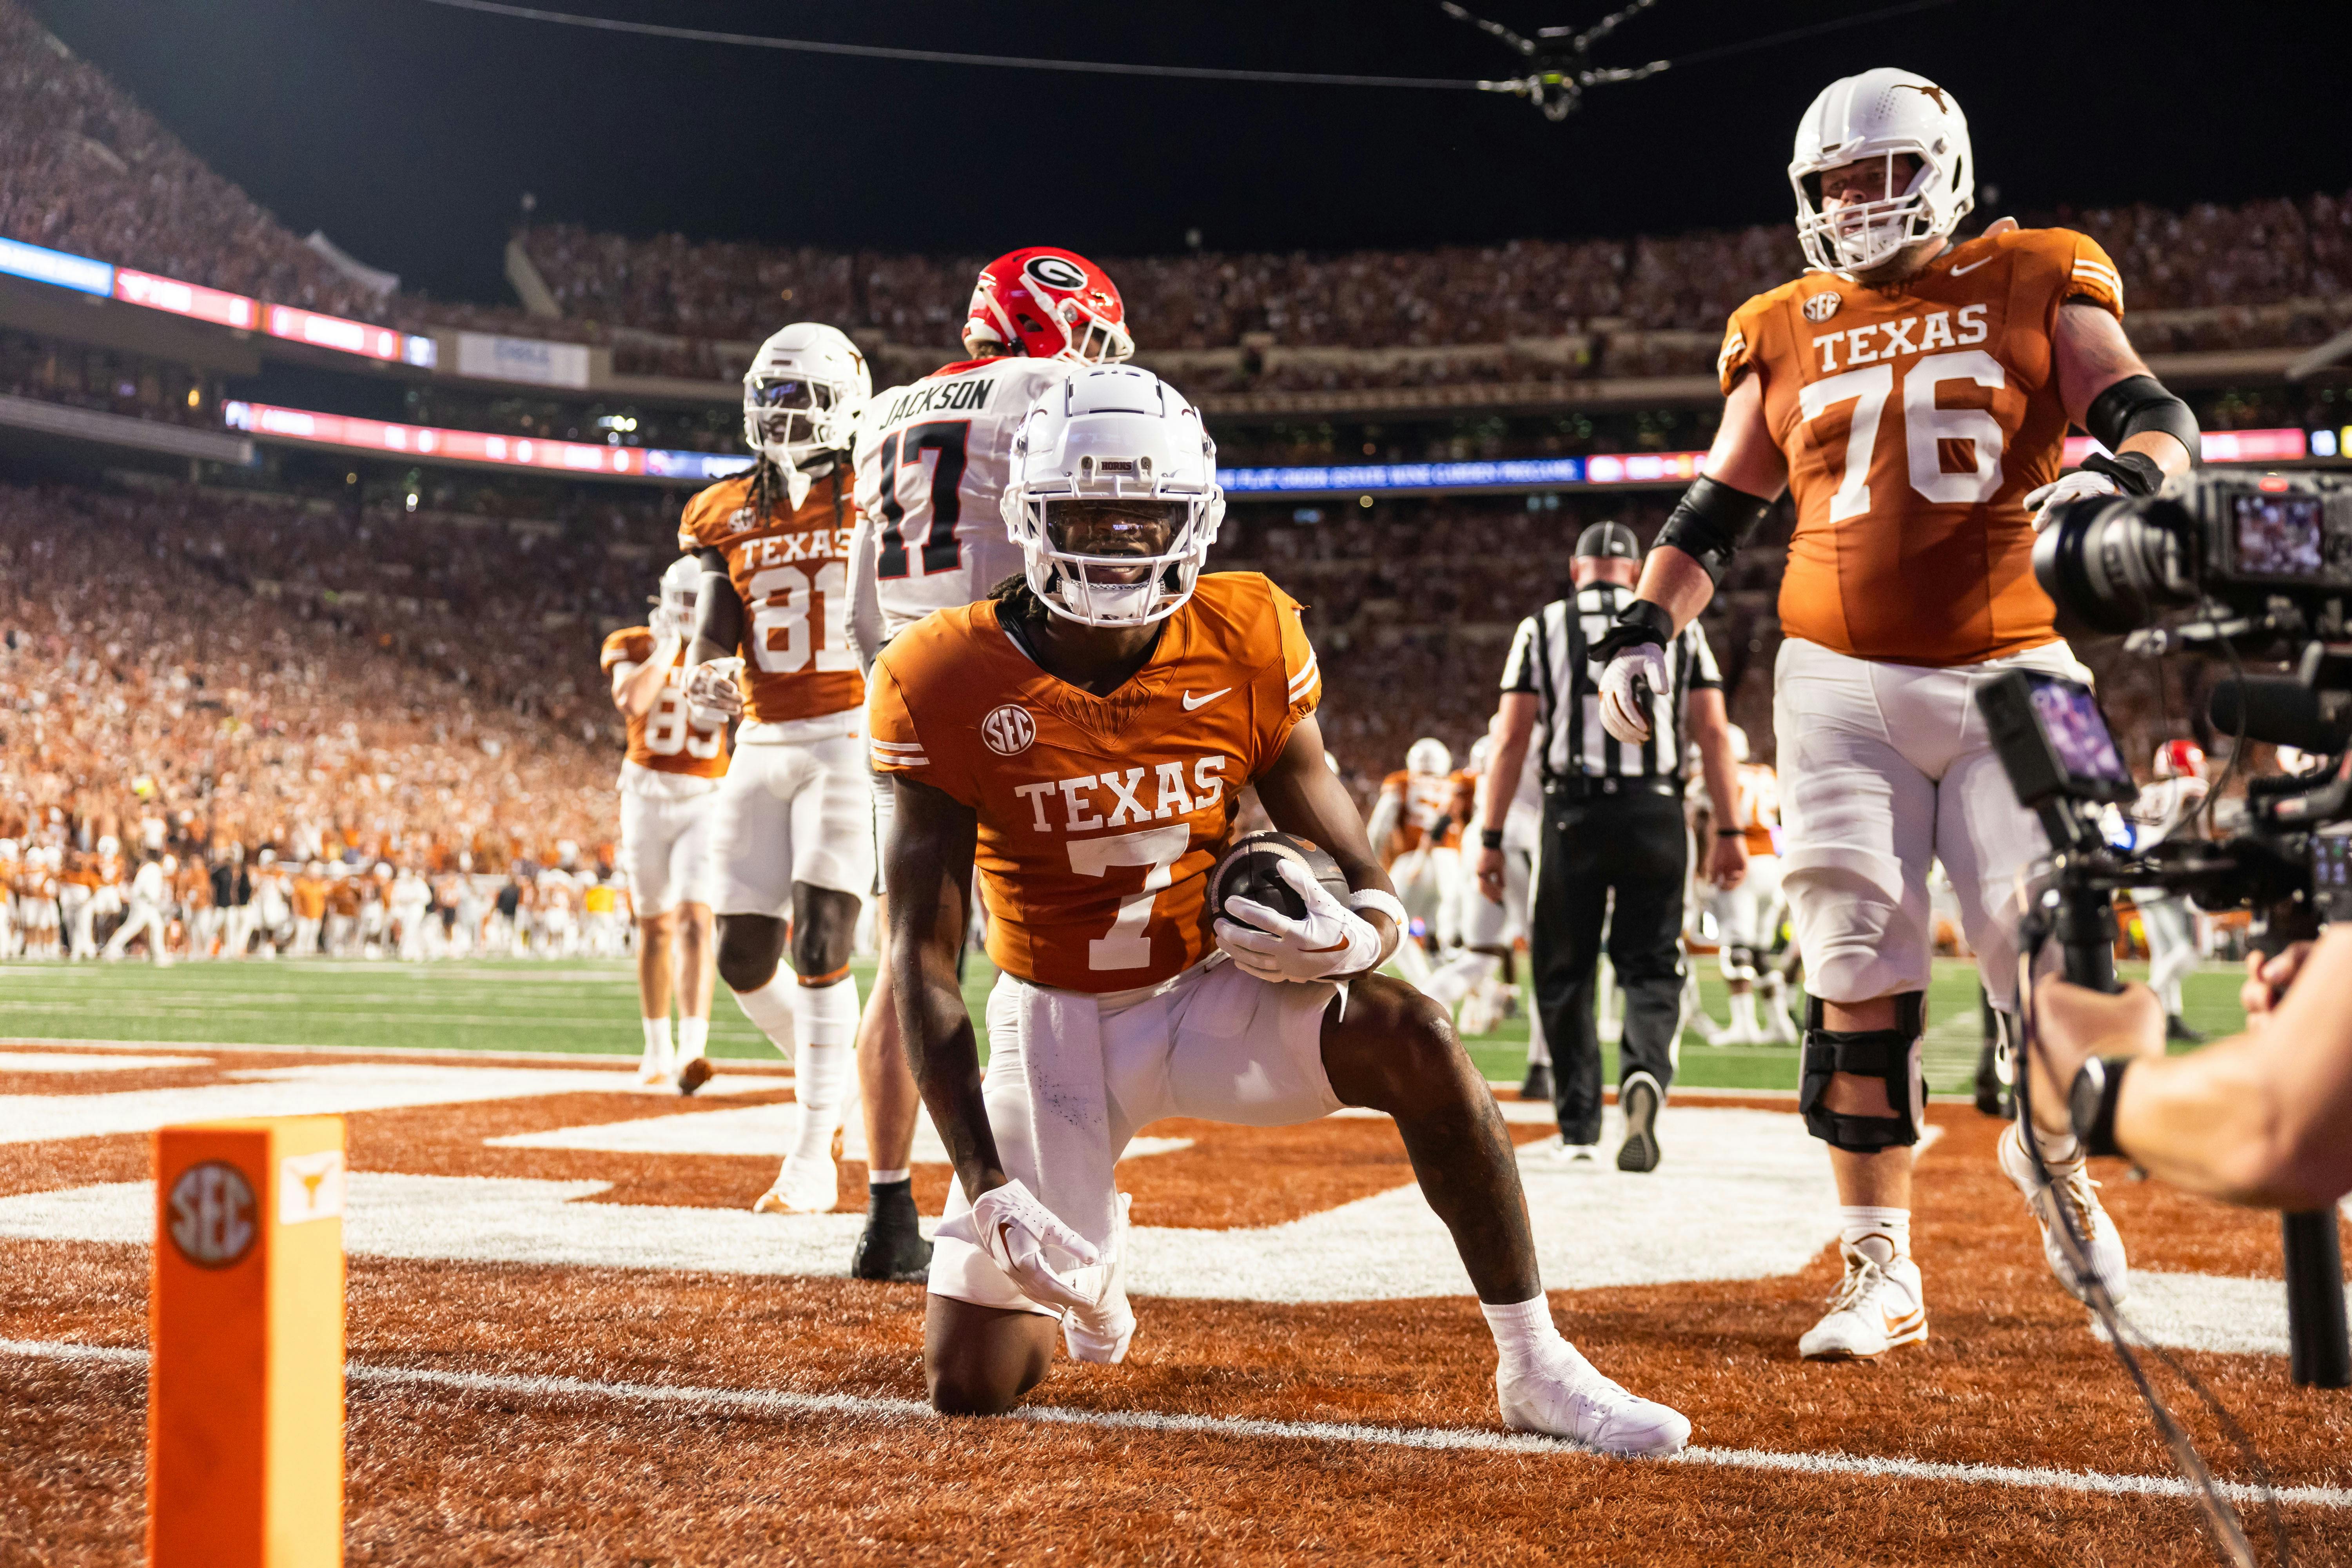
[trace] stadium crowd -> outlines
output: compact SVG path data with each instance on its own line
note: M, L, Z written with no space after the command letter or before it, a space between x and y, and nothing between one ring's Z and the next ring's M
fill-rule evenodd
M10 0L0 0L0 153L11 174L0 194L0 234L178 279L418 331L446 325L613 344L621 371L709 378L739 374L745 346L792 317L830 321L860 337L950 348L982 257L931 258L595 233L570 224L532 225L519 237L564 316L376 293L326 261ZM1234 365L1186 378L1194 390L1328 388L1704 373L1730 309L1802 268L1791 229L1776 225L1675 236L1568 241L1534 239L1424 250L1105 258L1146 351L1243 350ZM2133 330L2144 352L2319 342L2352 318L2352 198L2327 194L2173 211L2141 205L2021 215L2026 222L2063 222L2099 239L2130 284ZM1282 353L1315 348L1459 350L1369 363L1325 363ZM2197 313L2189 320L2145 319L2149 311Z
M539 602L582 601L597 591L599 555L582 552L560 573L522 542L496 542L488 531L422 529L463 572L416 576L412 552L353 521L193 491L157 494L0 487L0 838L89 852L102 840L198 857L232 845L284 858L445 869L465 858L486 872L521 859L554 863L560 842L595 847L609 838L618 738L594 678L594 626L514 626L496 601L467 599L463 575L484 572ZM394 631L407 595L332 587L383 560L402 585L455 596L448 617ZM317 590L269 594L265 580ZM283 578L247 576L265 559Z

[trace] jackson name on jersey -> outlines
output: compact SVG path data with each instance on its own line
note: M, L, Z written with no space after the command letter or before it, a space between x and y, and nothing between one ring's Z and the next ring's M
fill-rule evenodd
M864 700L864 683L847 630L850 598L847 558L856 517L845 477L838 466L814 481L798 509L792 509L781 485L774 486L763 517L751 503L752 478L746 474L720 481L694 496L683 511L678 542L681 552L719 551L744 610L742 652L746 724L790 726L786 732L740 737L793 741L855 732L854 714ZM846 725L835 720L844 713L853 715Z
M886 640L933 610L960 606L984 596L995 584L1023 569L1023 556L1008 537L998 503L1009 479L1011 445L1016 429L1043 390L1077 368L1064 361L1009 356L951 363L914 383L881 393L867 405L856 440L856 501L873 530L874 572Z
M1857 658L1940 667L1976 663L2054 642L2053 607L2032 575L2032 526L2022 496L2058 476L2068 420L2054 374L2053 342L2062 304L2078 300L2122 317L2121 279L2095 241L2070 230L2013 230L1958 244L1910 279L1872 289L1833 273L1814 273L1748 300L1731 316L1717 369L1727 396L1745 374L1760 376L1766 421L1786 458L1798 515L1779 606L1785 633Z
M1150 659L1110 696L1097 697L1044 672L1013 642L991 600L935 614L892 641L877 659L868 711L875 769L936 787L978 814L977 867L989 917L988 951L999 967L1034 984L1094 994L1156 984L1202 962L1213 947L1202 916L1207 873L1231 834L1239 792L1266 769L1320 696L1319 673L1295 601L1259 574L1204 574L1190 600L1170 618Z

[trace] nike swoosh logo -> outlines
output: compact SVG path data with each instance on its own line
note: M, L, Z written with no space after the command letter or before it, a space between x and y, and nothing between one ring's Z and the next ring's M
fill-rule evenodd
M1228 687L1196 698L1188 691L1183 693L1181 699L1184 709L1188 711L1196 710L1231 691L1234 688Z
M1950 270L1950 275L1954 277L1961 276L1988 264L1992 258L1987 257L1965 267L1954 266Z

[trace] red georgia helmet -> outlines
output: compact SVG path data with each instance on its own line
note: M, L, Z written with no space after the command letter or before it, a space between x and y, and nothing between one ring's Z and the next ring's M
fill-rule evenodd
M1132 339L1124 324L1124 307L1117 288L1100 268L1069 249L1032 246L1005 254L982 269L972 294L964 328L965 338L992 342L1033 358L1065 359L1082 363L1112 363L1126 360L1133 352Z
M2180 777L2203 778L2205 772L2206 757L2200 747L2194 741L2176 739L2160 742L2152 762L2155 776L2159 779Z

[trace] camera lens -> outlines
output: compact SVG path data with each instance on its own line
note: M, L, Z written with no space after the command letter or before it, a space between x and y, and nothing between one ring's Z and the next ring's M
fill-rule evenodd
M2148 626L2163 609L2191 605L2197 601L2193 537L2188 514L2177 502L2151 498L2108 497L2067 503L2036 540L2032 562L2036 578L2066 617L2093 631L2119 635Z

